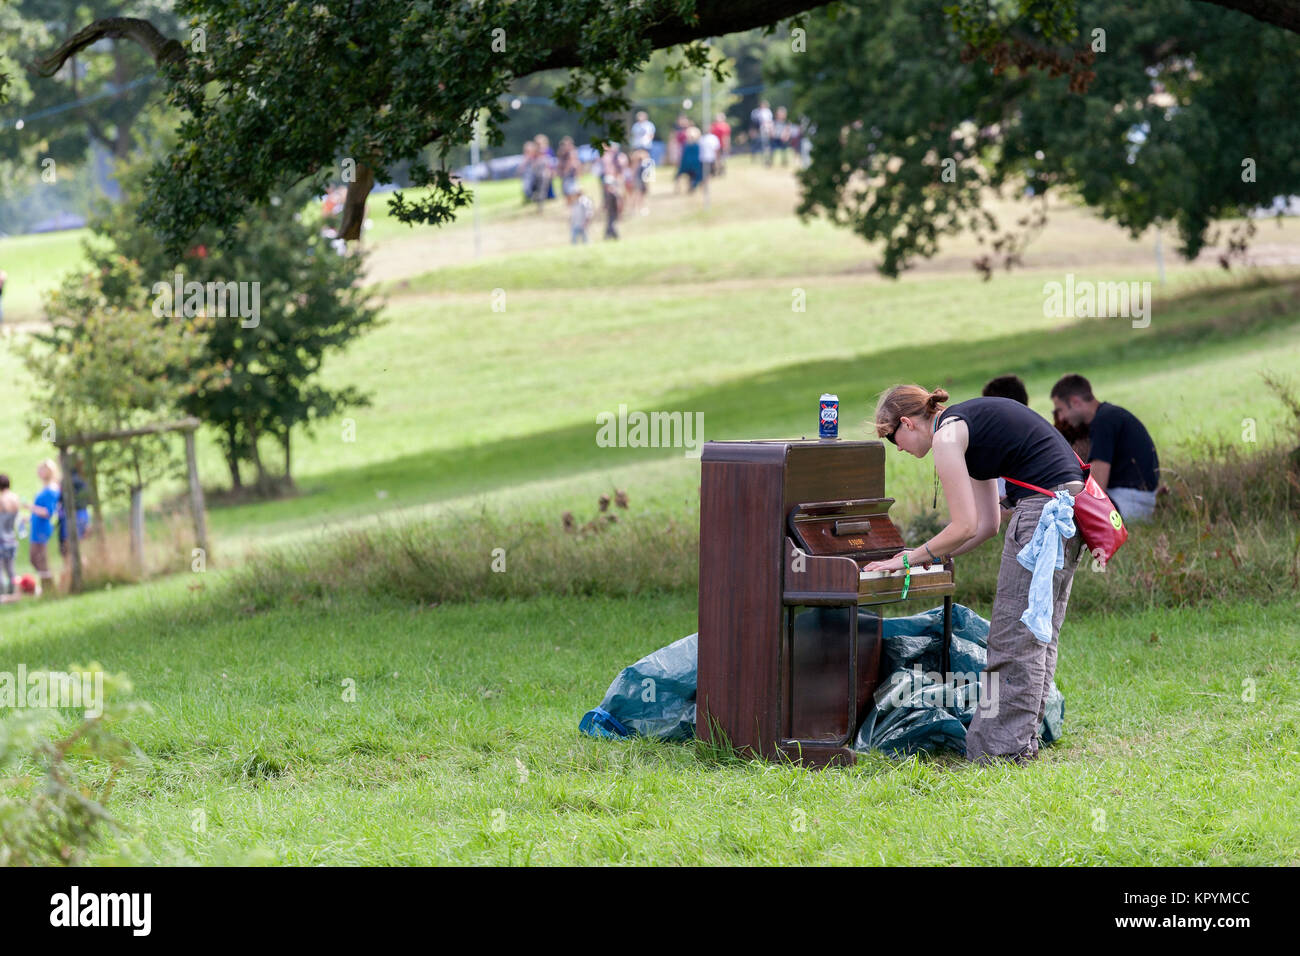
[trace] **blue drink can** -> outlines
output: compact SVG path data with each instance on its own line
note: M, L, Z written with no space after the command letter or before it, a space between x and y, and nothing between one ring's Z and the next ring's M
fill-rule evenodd
M819 402L819 438L824 439L838 439L838 421L839 403L837 395L827 393L821 395Z

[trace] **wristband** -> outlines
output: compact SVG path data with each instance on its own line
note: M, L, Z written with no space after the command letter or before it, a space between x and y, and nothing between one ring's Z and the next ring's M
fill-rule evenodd
M938 558L937 558L929 547L928 543L922 545L930 556L932 563L940 563Z
M910 575L911 571L907 553L904 550L903 557L903 566L905 574L902 592L900 596L900 600L906 599L910 585Z

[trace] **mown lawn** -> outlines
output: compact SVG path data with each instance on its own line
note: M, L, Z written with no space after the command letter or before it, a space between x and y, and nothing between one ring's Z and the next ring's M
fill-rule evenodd
M108 805L134 836L99 849L95 860L322 863L525 862L1298 863L1296 682L1300 677L1300 626L1285 567L1295 521L1211 528L1189 560L1197 574L1233 573L1223 546L1278 570L1269 589L1244 585L1239 598L1185 608L1161 605L1182 570L1162 568L1148 600L1136 574L1151 571L1155 527L1113 569L1125 582L1089 575L1063 632L1058 681L1067 698L1066 738L1032 768L974 770L949 759L876 760L827 774L724 759L686 745L587 741L575 728L621 666L695 629L696 595L684 584L635 596L545 596L431 605L355 584L380 572L339 561L333 530L371 524L382 549L388 529L424 513L487 514L508 540L511 522L557 525L564 510L590 519L597 494L620 486L632 496L627 526L677 528L663 539L680 548L697 509L699 464L682 449L599 448L595 415L619 408L704 413L705 438L791 437L810 432L816 395L839 392L846 438L862 437L877 392L898 380L945 386L960 401L997 373L1021 373L1040 413L1057 376L1073 370L1145 420L1173 477L1212 440L1252 453L1243 424L1253 418L1261 445L1285 440L1285 411L1258 373L1300 374L1300 279L1292 267L1227 277L1203 268L1172 267L1146 330L1121 319L1070 322L1042 315L1042 284L1070 272L1094 280L1155 279L1149 250L1079 212L1063 209L1024 271L980 283L965 247L897 284L869 276L869 249L845 234L790 218L791 187L756 169L719 186L712 211L667 195L621 242L570 250L554 209L540 219L513 204L502 183L482 214L490 255L474 263L465 221L435 240L377 221L373 246L386 262L387 324L326 365L327 380L372 391L375 403L298 440L299 496L279 501L212 508L213 570L64 600L0 607L0 671L99 662L134 679L136 697L154 707L125 726L148 760L122 777ZM271 587L255 609L228 576L245 551L287 546L337 573L337 586ZM0 465L29 499L32 466L49 451L28 438L20 413L24 379L12 351L0 348L0 369L17 397L0 433ZM886 481L901 524L930 508L931 464L889 454ZM991 560L975 556L961 600L987 615ZM432 527L433 548L454 556L466 541L453 524ZM225 480L214 447L203 446L202 472L213 487ZM1171 546L1195 543L1198 530L1184 519ZM1299 232L1289 223L1268 241L1287 250ZM1125 600L1104 614L1109 586ZM505 291L505 311L492 310L493 289Z
M111 671L126 671L155 713L131 718L125 728L149 762L121 779L109 805L135 836L95 858L310 864L543 863L720 864L1295 864L1300 862L1300 722L1293 688L1300 672L1297 602L1071 617L1064 628L1057 680L1066 697L1066 737L1028 769L971 768L952 758L869 759L852 769L819 772L711 757L690 745L590 740L577 734L577 721L624 664L695 629L695 595L675 593L632 599L542 599L424 607L387 601L320 601L249 616L233 605L213 614L211 593L191 592L176 582L99 595L20 615L0 648L0 668L57 666L92 653ZM343 701L346 680L355 681L356 702Z

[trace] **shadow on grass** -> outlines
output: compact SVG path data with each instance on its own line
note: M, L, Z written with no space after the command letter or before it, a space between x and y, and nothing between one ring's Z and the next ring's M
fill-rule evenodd
M767 434L774 422L810 421L810 400L830 383L851 383L838 389L843 406L870 409L878 392L895 383L913 381L975 395L990 376L1012 372L1025 377L1104 367L1112 374L1155 360L1171 358L1173 364L1193 364L1220 349L1240 350L1273 330L1300 322L1300 280L1258 277L1242 284L1194 290L1161 304L1147 329L1134 329L1127 318L1084 319L1062 324L1057 330L1016 333L971 343L910 344L872 354L850 354L852 343L845 343L845 358L793 363L707 388L677 390L664 394L654 410L704 412L705 440L784 436ZM595 409L590 422L448 450L432 450L304 480L299 498L279 503L277 520L315 520L324 512L337 521L373 514L376 489L385 490L388 509L489 492L518 484L572 476L682 455L682 449L598 447ZM213 509L214 524L228 529L256 519L248 505ZM912 329L924 329L924 323L881 327L881 337L918 339ZM609 412L617 412L618 396L611 393ZM856 432L858 423L850 421L845 431Z

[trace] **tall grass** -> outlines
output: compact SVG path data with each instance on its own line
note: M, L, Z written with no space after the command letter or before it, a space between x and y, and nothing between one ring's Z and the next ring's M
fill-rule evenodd
M1105 569L1084 554L1075 577L1070 602L1071 611L1107 611L1123 613L1159 607L1192 607L1214 602L1252 600L1264 603L1300 589L1300 491L1290 449L1280 444L1248 454L1233 444L1203 445L1196 457L1161 465L1168 491L1161 494L1151 522L1129 525L1129 539ZM1000 550L985 546L958 559L958 600L972 607L990 607L995 593Z
M544 595L623 595L693 589L698 579L698 524L694 518L648 517L604 512L587 524L567 530L562 516L550 521L493 514L486 511L444 519L382 524L374 529L352 530L254 556L235 572L233 582L241 605L255 609L348 593L430 604Z
M352 594L430 604L543 595L623 596L669 591L694 591L698 585L698 511L689 510L676 517L622 512L613 522L605 511L580 527L560 519L512 518L483 510L445 520L425 520L323 536L312 542L255 555L232 578L236 601L248 610ZM1264 602L1300 588L1300 525L1295 508L1300 499L1290 449L1278 444L1249 454L1230 444L1204 446L1198 456L1168 467L1171 491L1162 496L1153 522L1131 527L1129 541L1105 570L1084 556L1076 578L1070 606L1077 610L1131 611L1248 598ZM958 559L958 601L986 612L995 592L1000 549L990 544ZM932 513L898 517L914 541L939 518Z
M195 534L191 515L185 510L169 509L148 512L145 527L144 562L138 567L131 552L129 523L125 514L109 514L102 525L93 526L91 532L79 542L84 590L95 590L118 585L134 583L191 569L194 561ZM71 558L64 555L62 567L58 570L61 580L60 587L66 587Z

